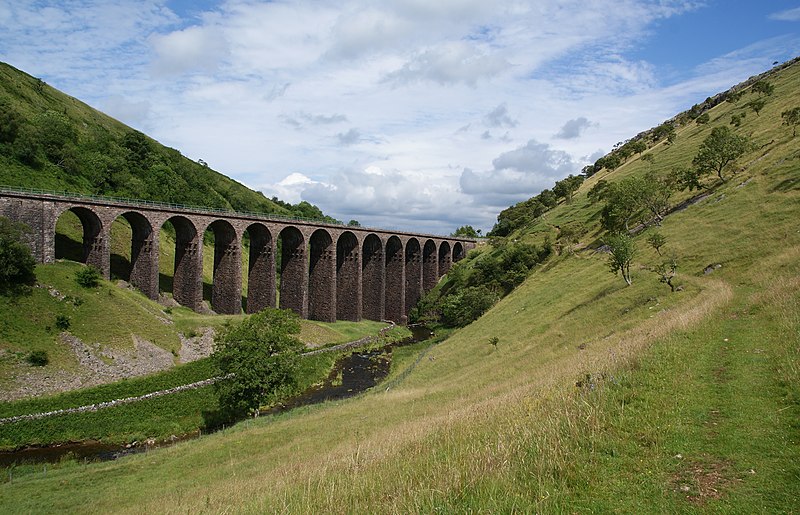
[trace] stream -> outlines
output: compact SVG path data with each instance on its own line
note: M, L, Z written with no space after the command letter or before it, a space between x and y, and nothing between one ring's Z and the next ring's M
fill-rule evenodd
M298 395L277 406L261 411L259 416L267 416L285 412L297 407L348 398L364 392L378 384L388 376L391 366L391 349L423 341L432 336L431 330L420 326L408 327L412 332L412 336L373 350L356 350L338 359L328 377L322 384L314 385ZM196 431L153 444L129 445L110 444L92 440L38 447L28 447L13 451L0 452L0 468L6 468L20 464L38 464L57 463L66 457L85 462L114 460L123 456L145 452L151 449L170 446L182 441L192 440L201 437L201 431Z

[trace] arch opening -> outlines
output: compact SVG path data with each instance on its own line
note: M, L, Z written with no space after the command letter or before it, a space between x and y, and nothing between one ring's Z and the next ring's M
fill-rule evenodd
M451 257L451 248L449 243L445 241L441 243L439 250L439 254L438 273L439 277L441 277L448 273L450 268L452 264Z
M118 216L111 225L110 236L110 261L111 277L125 280L138 289L150 299L158 299L158 240L154 238L155 233L149 220L139 212L127 212Z
M161 231L166 232L166 241L174 240L174 254L165 249L159 256L159 282L161 291L171 291L175 301L194 310L198 310L202 302L202 245L201 234L190 220L182 216L173 216L162 224Z
M237 314L241 313L242 276L241 271L241 246L235 229L230 223L224 220L216 220L209 225L207 230L213 234L214 253L211 292L211 306L215 312L225 314Z
M386 319L391 320L397 323L403 323L404 319L405 311L404 301L405 297L405 274L404 251L402 241L396 236L392 236L387 240L385 254L385 298L384 302Z
M87 208L76 206L68 209L61 213L55 223L55 258L75 261L96 267L105 278L109 278L110 264L107 240L102 222L96 213Z
M308 274L305 239L302 234L297 228L290 226L285 228L279 233L280 257L280 289L279 300L281 309L292 309L302 318L307 318Z
M336 265L335 248L330 234L325 229L317 229L310 238L310 252L308 286L308 316L313 320L336 322Z
M415 238L410 238L406 244L405 251L405 286L404 315L408 315L410 311L417 303L421 297L423 284L422 255L419 241Z
M422 258L423 262L423 295L435 287L438 281L438 259L436 245L434 241L429 239L425 243L423 249L423 254Z
M383 245L379 237L374 234L369 234L364 240L362 251L361 269L362 277L362 316L367 319L379 321L384 319L385 283Z
M245 302L245 313L255 313L269 307L274 308L276 304L276 269L274 244L271 233L263 224L256 223L247 227L245 234L248 238L249 246L247 264L247 290Z
M336 256L336 320L360 321L362 317L362 303L360 254L359 243L354 233L347 231L340 235L337 241Z
M465 251L464 247L461 242L456 242L453 246L453 256L452 261L454 263L459 261L465 257Z

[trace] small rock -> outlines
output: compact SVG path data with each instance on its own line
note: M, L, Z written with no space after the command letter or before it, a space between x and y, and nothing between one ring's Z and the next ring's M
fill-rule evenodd
M680 489L682 492L686 492L690 491L690 487L686 485L682 485L680 488Z
M752 475L756 474L756 471L752 468L748 470L748 473Z
M683 458L682 454L677 454L673 457L676 459L683 459Z
M711 264L707 266L704 270L704 274L707 275L722 267L722 265L718 263L714 264Z

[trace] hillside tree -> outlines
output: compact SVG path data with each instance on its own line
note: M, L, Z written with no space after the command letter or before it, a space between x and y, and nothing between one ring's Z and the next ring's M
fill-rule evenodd
M574 175L570 174L568 177L556 182L552 191L559 198L564 198L567 203L571 202L574 194L583 182L584 177L580 175Z
M771 96L774 92L775 88L773 84L763 80L760 80L752 84L751 91L757 93L761 96Z
M451 236L458 237L458 236L470 238L476 238L479 236L477 231L470 225L466 225L460 227L453 232Z
M623 279L629 287L632 283L630 269L633 259L636 254L636 246L634 241L628 233L619 233L607 237L605 243L608 245L610 254L608 262L610 270L613 274L621 273Z
M699 150L692 163L701 174L716 173L721 181L725 181L723 172L730 164L743 155L750 149L750 140L745 136L738 135L728 127L714 127L711 133L701 144Z
M800 107L794 107L794 108L786 110L782 112L781 116L783 120L783 125L786 125L792 128L792 137L796 137L796 131L799 124L800 126Z
M766 98L758 98L751 101L746 105L749 107L760 117L760 111L765 107L766 103Z

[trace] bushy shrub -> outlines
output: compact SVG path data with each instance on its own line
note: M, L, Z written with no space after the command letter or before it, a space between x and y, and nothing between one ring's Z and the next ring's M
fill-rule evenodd
M71 323L70 318L66 315L62 314L56 314L55 324L56 328L57 328L63 331L70 329Z
M33 351L28 355L26 359L31 365L36 366L46 366L49 362L49 358L47 352L42 350L36 350L38 351Z
M98 270L92 266L87 266L76 273L75 277L77 284L83 287L88 288L94 288L98 286L100 278L100 274Z
M448 296L442 306L442 322L446 325L452 327L461 327L465 326L478 318L496 303L499 299L499 295L495 292L484 286L478 286L476 287L469 287L462 290L453 295Z
M35 282L35 261L28 247L20 240L24 229L22 225L13 223L5 217L0 217L0 295L13 293L24 287L31 285Z

